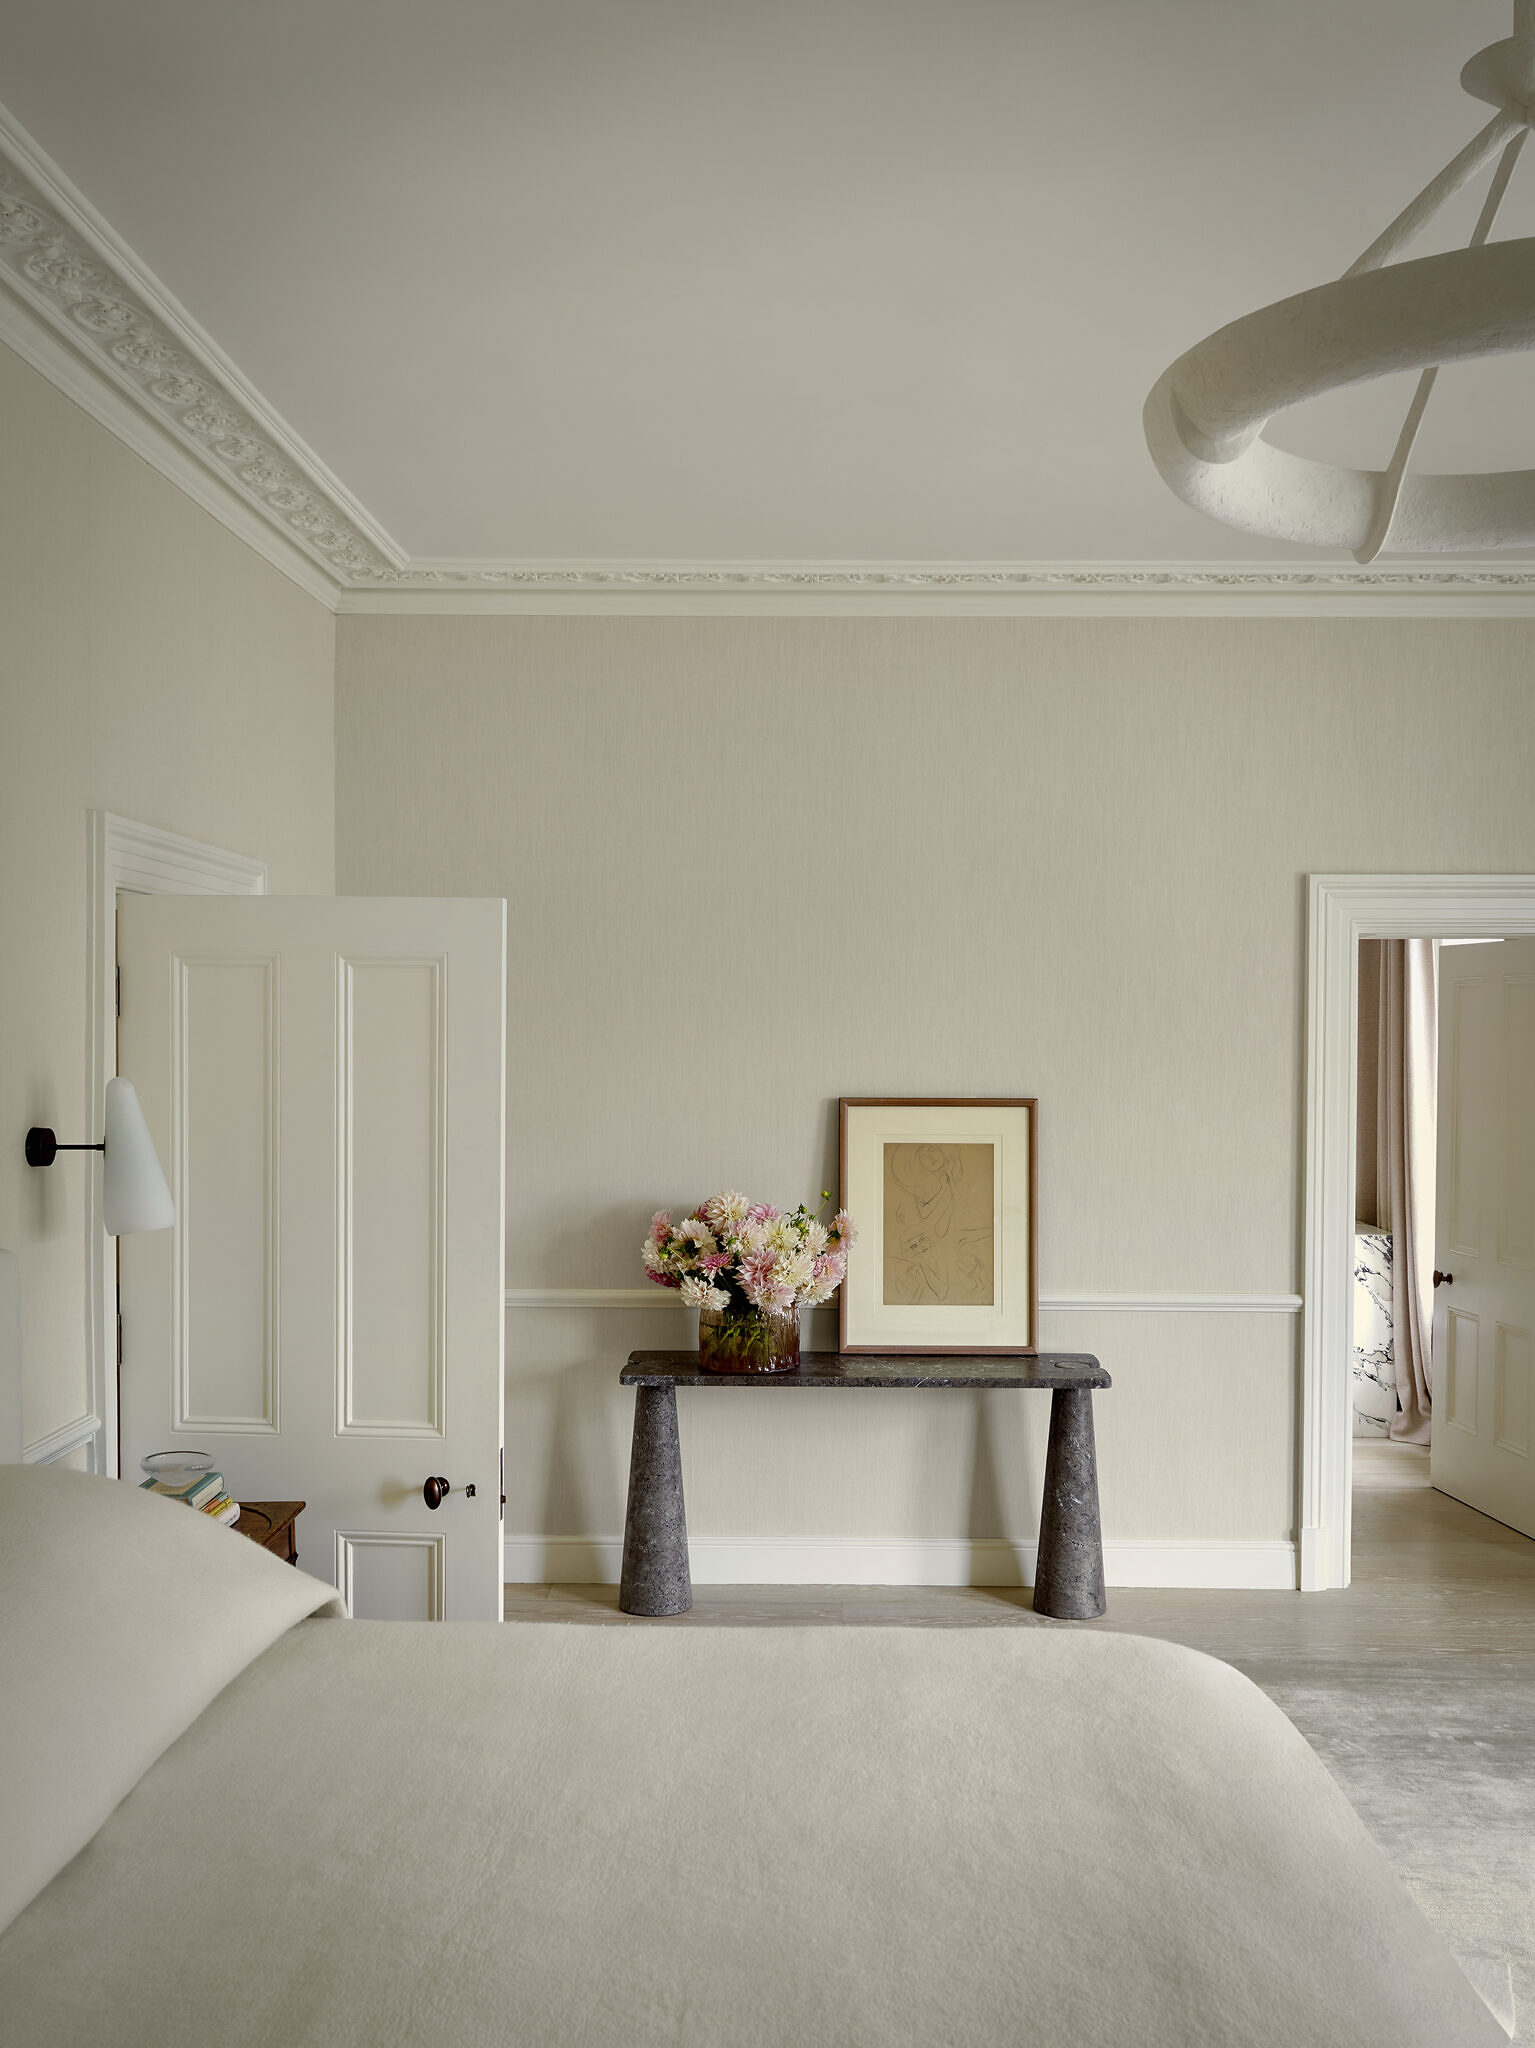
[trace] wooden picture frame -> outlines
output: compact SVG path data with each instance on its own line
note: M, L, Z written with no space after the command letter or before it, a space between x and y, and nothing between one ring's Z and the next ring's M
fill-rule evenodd
M1036 1098L843 1098L840 1103L840 1199L859 1229L839 1298L839 1348L846 1353L1035 1355L1038 1348L1037 1210L1038 1106Z

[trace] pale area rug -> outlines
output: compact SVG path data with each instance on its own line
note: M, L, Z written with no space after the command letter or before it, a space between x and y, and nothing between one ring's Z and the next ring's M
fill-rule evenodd
M1322 1611L1303 1641L1227 1655L1272 1697L1311 1741L1424 1913L1476 1976L1476 1958L1492 1958L1512 1984L1515 2042L1535 2048L1535 1542L1430 1488L1430 1453L1409 1445L1355 1445L1354 1583L1345 1594L1319 1596Z
M1308 1737L1427 1918L1444 1937L1497 2010L1497 1971L1506 1965L1512 1984L1516 2043L1535 2044L1535 1664L1529 1655L1462 1655L1454 1657L1391 1657L1360 1673L1319 1658L1308 1671L1295 1662L1246 1661L1245 1669ZM1492 1970L1477 1970L1478 1958L1492 1959Z

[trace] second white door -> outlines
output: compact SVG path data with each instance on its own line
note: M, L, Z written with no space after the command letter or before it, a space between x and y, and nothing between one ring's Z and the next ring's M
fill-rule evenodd
M1441 947L1439 965L1439 1112L1435 1267L1444 1278L1435 1290L1431 1475L1435 1487L1527 1535L1535 1536L1535 1122L1535 940L1521 939L1483 945Z

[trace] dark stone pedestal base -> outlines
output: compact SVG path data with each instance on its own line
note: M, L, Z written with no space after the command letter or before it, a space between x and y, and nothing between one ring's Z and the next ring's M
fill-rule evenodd
M674 1386L637 1386L619 1605L624 1613L653 1617L681 1614L692 1607L691 1584L675 1392Z
M1059 1619L1090 1619L1104 1614L1106 1607L1091 1396L1088 1388L1058 1388L1053 1392L1033 1606L1035 1611Z

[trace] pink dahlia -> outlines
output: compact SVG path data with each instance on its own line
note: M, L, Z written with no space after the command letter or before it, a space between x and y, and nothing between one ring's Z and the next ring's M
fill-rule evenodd
M768 1295L774 1283L776 1256L771 1250L764 1249L749 1253L741 1259L738 1272L738 1284L752 1305L759 1308L770 1305Z

